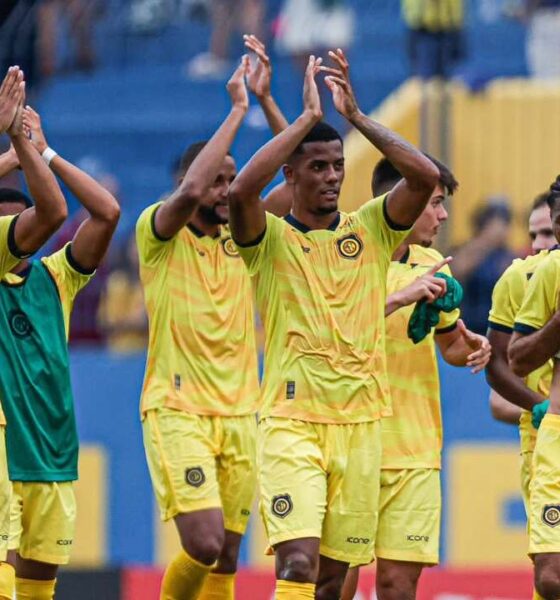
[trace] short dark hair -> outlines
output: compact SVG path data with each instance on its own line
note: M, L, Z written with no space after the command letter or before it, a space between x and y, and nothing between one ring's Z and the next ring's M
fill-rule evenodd
M187 147L181 156L174 164L174 168L175 174L179 177L184 177L190 167L196 158L207 144L209 140L196 142ZM227 156L232 156L228 151Z
M313 127L296 148L293 153L292 156L304 153L303 146L306 144L316 142L329 142L338 140L343 145L343 140L341 136L335 128L325 122L322 121L313 126Z
M550 191L547 195L547 199L546 200L549 207L552 211L554 209L557 202L560 198L560 174L556 179L554 183L550 187Z
M548 199L550 194L549 192L545 192L537 195L534 200L530 211L531 213L536 210L544 206L548 206Z
M16 203L23 204L27 208L33 207L33 202L27 195L23 193L18 190L10 188L0 188L0 202L5 204L10 203Z
M375 195L380 195L388 191L402 179L402 175L385 156L375 166L372 177L372 187ZM459 184L452 172L445 164L427 153L422 153L436 165L440 172L439 183L445 190L448 195L453 195L458 188Z

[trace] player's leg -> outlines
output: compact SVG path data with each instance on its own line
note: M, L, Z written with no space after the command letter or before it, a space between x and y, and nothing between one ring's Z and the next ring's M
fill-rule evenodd
M325 453L328 458L328 475L327 508L323 526L320 551L321 557L316 597L322 600L338 599L342 592L344 581L349 565L356 566L369 563L373 560L379 500L381 445L381 434L379 421L349 425L327 425L327 439Z
M50 600L54 598L57 574L59 566L69 563L74 534L76 518L76 501L72 482L16 482L14 486L14 499L16 504L12 512L12 528L10 544L10 558L16 569L16 597L21 600Z
M193 415L180 411L162 408L148 411L143 420L143 435L147 460L152 482L163 520L174 519L180 538L182 549L167 567L162 583L161 600L193 600L197 598L206 578L212 569L221 553L225 537L223 516L216 472L214 430L212 418Z
M199 600L233 600L234 596L235 577L242 537L246 530L256 490L256 446L257 424L255 415L239 417L215 418L220 421L220 451L217 461L217 472L223 509L225 530L225 540L216 566L205 581Z
M341 596L341 600L353 600L358 590L359 578L360 571L359 567L352 567L354 568L349 568L345 579Z
M419 579L424 566L438 564L441 503L440 472L436 469L419 469L387 470L383 469L381 473L380 514L376 542L377 567L376 572L376 585L377 595L380 600L414 600Z
M261 497L261 509L270 545L274 548L276 556L276 600L283 600L305 598L314 598L319 562L319 544L326 505L326 482L325 461L323 453L323 432L326 426L283 418L266 418L259 425L258 445Z
M533 556L535 573L534 578L535 587L538 594L547 600L560 599L560 529L560 504L558 500L558 482L560 478L560 466L557 459L560 454L560 415L548 413L544 418L539 429L533 460L533 476L530 488L530 504L531 510L529 532L530 536L529 553Z
M10 527L10 515L12 492L12 487L9 479L5 445L5 426L0 424L0 562L0 600L12 600L15 586L15 571L13 565L7 562L7 557Z

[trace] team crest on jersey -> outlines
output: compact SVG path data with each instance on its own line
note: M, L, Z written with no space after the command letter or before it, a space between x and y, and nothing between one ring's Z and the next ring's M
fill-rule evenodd
M346 236L341 238L337 242L338 251L342 257L349 259L356 259L361 253L363 249L363 243L359 237L355 234L350 234Z
M13 310L9 315L9 321L10 327L12 331L17 337L24 338L30 335L32 331L32 326L27 316L22 312L17 310Z
M203 469L200 467L195 467L193 468L188 468L185 473L185 477L187 484L197 488L203 485L205 481L205 475Z
M545 505L542 512L542 519L545 524L551 527L554 527L560 524L560 503L555 505Z
M228 256L233 257L239 257L239 254L236 246L231 237L230 237L223 240L222 243L224 251Z
M293 505L291 497L289 494L281 494L273 497L271 507L273 513L277 516L281 518L285 518L293 509Z

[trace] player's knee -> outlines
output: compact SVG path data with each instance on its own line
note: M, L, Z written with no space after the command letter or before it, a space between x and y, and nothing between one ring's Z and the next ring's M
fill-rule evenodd
M182 544L185 551L194 559L204 564L209 565L215 563L221 556L224 543L224 533L217 531L203 536L191 537Z
M379 569L376 578L376 587L377 595L380 600L414 600L416 593L416 588L419 576L415 574L399 572L397 569Z
M279 578L300 583L311 583L315 581L317 565L312 557L301 551L294 551L287 555L284 559L282 564L279 569Z
M546 600L555 600L560 598L560 574L557 563L547 562L536 563L535 574L535 587L540 596L541 596Z
M316 591L316 600L338 600L341 598L342 590L344 582L344 576L339 577L333 577L328 580L321 583L318 587Z
M239 544L233 543L228 543L227 536L226 537L226 541L222 549L219 560L218 567L218 571L221 573L235 573L237 569L237 565L239 552Z

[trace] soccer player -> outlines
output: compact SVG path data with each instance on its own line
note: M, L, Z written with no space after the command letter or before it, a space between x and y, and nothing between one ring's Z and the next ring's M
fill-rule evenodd
M141 404L145 451L155 493L163 520L174 519L183 548L167 568L161 585L162 600L232 600L240 543L247 524L256 487L256 414L259 391L251 281L227 228L228 215L227 192L236 175L235 161L228 152L248 110L248 95L244 79L249 67L246 56L227 84L232 110L209 142L192 145L182 159L183 178L179 186L166 200L147 207L138 220L136 231L140 262L140 272L149 320L149 348Z
M373 553L379 490L380 416L391 411L384 350L385 280L391 256L426 205L441 175L429 159L393 132L367 118L357 106L348 75L348 64L341 50L329 53L336 66L325 79L332 93L337 110L398 167L405 177L389 195L372 200L352 215L338 212L338 198L344 174L343 144L337 131L321 122L322 112L315 77L321 68L321 60L311 56L305 73L303 113L284 131L258 151L233 182L229 192L230 220L234 240L256 283L258 301L266 332L265 363L259 443L261 502L269 539L276 553L276 599L317 598L321 600L339 598L348 564L370 563ZM265 212L259 195L282 165L294 198L292 211L284 220Z
M529 552L534 561L536 591L547 600L551 600L560 597L560 536L557 527L560 522L560 505L558 501L559 460L560 454L560 403L558 393L558 366L557 361L554 367L554 387L550 401L537 404L532 408L534 426L539 428L533 458L533 471L530 487ZM560 353L560 312L559 308L560 288L560 251L556 246L536 269L530 281L520 309L515 318L514 332L507 352L514 373L520 377L526 377L544 365L550 359ZM552 223L556 239L560 242L560 177L552 187L548 202L551 209Z
M449 313L442 312L437 326L422 342L415 344L408 338L407 329L414 306L401 301L401 306L386 322L386 348L393 415L381 420L382 434L381 483L378 527L375 545L377 595L380 600L415 599L418 581L425 566L433 566L439 562L439 534L441 515L440 471L441 467L442 432L438 363L436 353L436 345L445 361L456 366L470 366L475 374L483 369L490 357L490 345L484 337L468 331L460 318L459 308ZM439 170L440 179L427 205L406 239L394 252L387 279L387 293L396 299L412 286L431 281L435 272L451 273L441 254L431 247L440 227L448 219L444 203L446 195L452 196L457 187L457 181L447 167L432 157ZM374 171L372 185L374 196L386 193L399 183L401 175L387 159L381 159ZM349 573L342 598L349 599L354 597L359 574L355 571Z
M499 420L519 425L521 452L521 474L522 492L527 516L529 516L529 486L531 478L533 452L537 433L531 422L533 407L548 397L553 362L549 361L523 379L516 376L509 365L507 353L517 314L522 304L529 282L538 266L548 257L550 251L556 244L552 223L550 209L547 202L548 194L541 194L535 200L529 218L529 233L534 254L524 259L516 259L500 278L495 285L488 325L488 336L493 349L492 356L486 370L486 377L492 389L490 398L492 413Z
M18 214L3 212L9 206L13 206L10 199L23 197L15 190L0 188L0 277L2 277L22 259L38 250L62 224L67 214L66 203L56 180L35 150L22 127L22 113L25 90L24 74L18 67L10 67L0 87L0 133L8 132L12 145L11 150L0 156L0 177L9 172L19 163L31 194L35 201L35 206L27 203L23 206L18 205ZM0 600L12 599L15 582L14 568L6 562L9 534L11 486L9 479L5 445L5 417L0 406L0 562ZM3 362L2 372L7 370Z
M76 510L72 481L77 480L78 443L69 372L67 342L70 315L75 296L90 279L106 251L119 217L119 208L114 198L91 178L49 148L42 133L39 116L28 106L21 117L23 128L32 132L35 156L48 172L46 162L74 194L90 214L71 242L61 250L39 261L31 261L20 255L17 263L2 279L0 290L0 364L0 391L8 422L6 437L9 473L13 487L9 539L9 561L16 570L15 590L18 600L47 600L53 598L58 566L68 562L73 538ZM3 190L0 194L0 212L1 216L23 215L32 200L16 190ZM54 181L43 177L51 185L40 192L51 195L56 189ZM29 188L36 199L37 183Z

